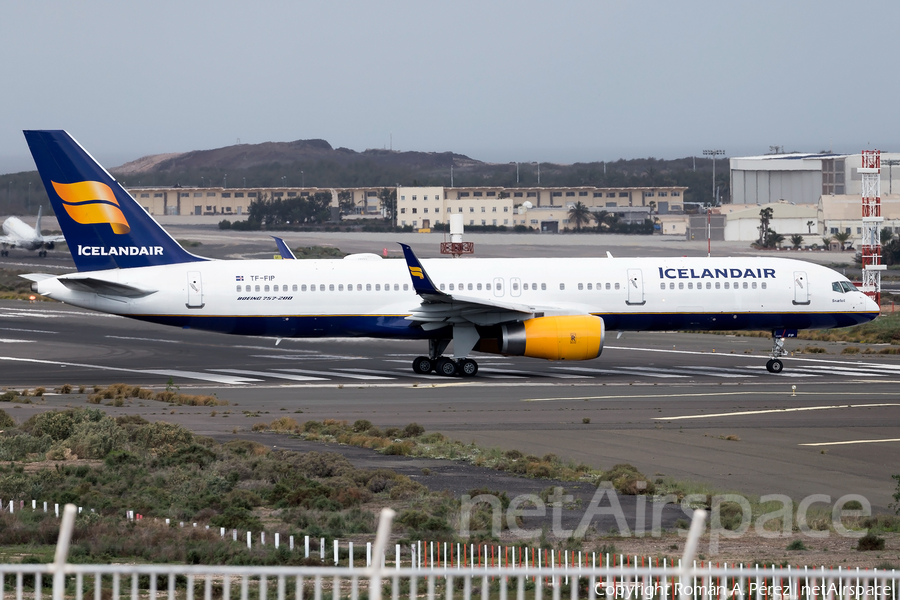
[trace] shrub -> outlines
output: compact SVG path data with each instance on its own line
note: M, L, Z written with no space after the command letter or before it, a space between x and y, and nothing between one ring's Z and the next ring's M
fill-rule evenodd
M0 428L10 428L15 427L15 422L9 414L4 411L5 410L0 409Z
M354 422L352 426L352 431L356 433L363 433L368 431L374 426L370 421L363 419Z
M603 474L600 480L610 481L616 490L620 493L627 495L633 495L652 494L655 488L654 484L632 465L625 463L621 463L616 465L611 469Z
M858 540L857 549L859 551L877 551L884 550L886 541L870 532Z
M409 438L416 437L420 436L425 433L425 428L421 426L416 423L410 423L404 428L403 433L403 437Z
M791 551L803 551L808 549L801 539L795 539L787 546L786 550Z

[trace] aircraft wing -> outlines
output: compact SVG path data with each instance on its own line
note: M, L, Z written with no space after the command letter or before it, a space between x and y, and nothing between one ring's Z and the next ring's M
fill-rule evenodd
M478 325L491 325L506 322L524 320L538 315L539 311L536 307L492 299L471 297L444 293L435 286L410 247L401 243L415 292L422 298L422 303L411 311L411 315L405 319L421 324L424 330L432 330L459 323L470 323Z
M62 235L57 235L53 236L42 236L41 240L45 243L62 243L66 241L65 237Z
M0 245L4 245L12 247L19 247L22 240L11 236L6 235L2 235L0 238Z

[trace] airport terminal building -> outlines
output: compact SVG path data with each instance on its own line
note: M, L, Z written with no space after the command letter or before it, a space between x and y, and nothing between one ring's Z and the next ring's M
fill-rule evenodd
M420 229L427 229L440 223L447 223L452 213L464 214L464 224L472 226L504 226L511 228L520 225L550 232L569 228L568 210L580 201L593 212L614 212L627 222L642 221L654 215L682 215L685 187L632 187L610 188L584 187L437 187L406 187L388 188L397 194L397 225ZM382 188L303 188L145 187L129 187L129 191L151 215L220 215L226 219L245 218L251 202L263 199L284 199L308 197L324 191L331 194L333 208L337 209L342 196L352 201L353 211L345 211L344 220L357 220L383 217Z

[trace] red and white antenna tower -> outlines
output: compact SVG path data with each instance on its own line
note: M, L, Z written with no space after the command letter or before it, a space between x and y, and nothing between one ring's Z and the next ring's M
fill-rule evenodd
M861 176L862 212L862 244L861 248L862 268L862 282L861 291L880 304L881 280L881 272L887 268L881 261L880 231L883 218L881 214L880 181L880 167L881 159L879 150L863 150L862 155L862 166L858 170Z

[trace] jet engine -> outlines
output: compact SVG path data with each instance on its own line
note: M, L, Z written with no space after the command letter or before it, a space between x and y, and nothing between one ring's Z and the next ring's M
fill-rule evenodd
M605 325L602 318L588 315L540 317L520 322L504 324L485 328L479 327L480 340L473 350L490 353L525 356L550 360L588 360L598 357L602 351L605 334Z

